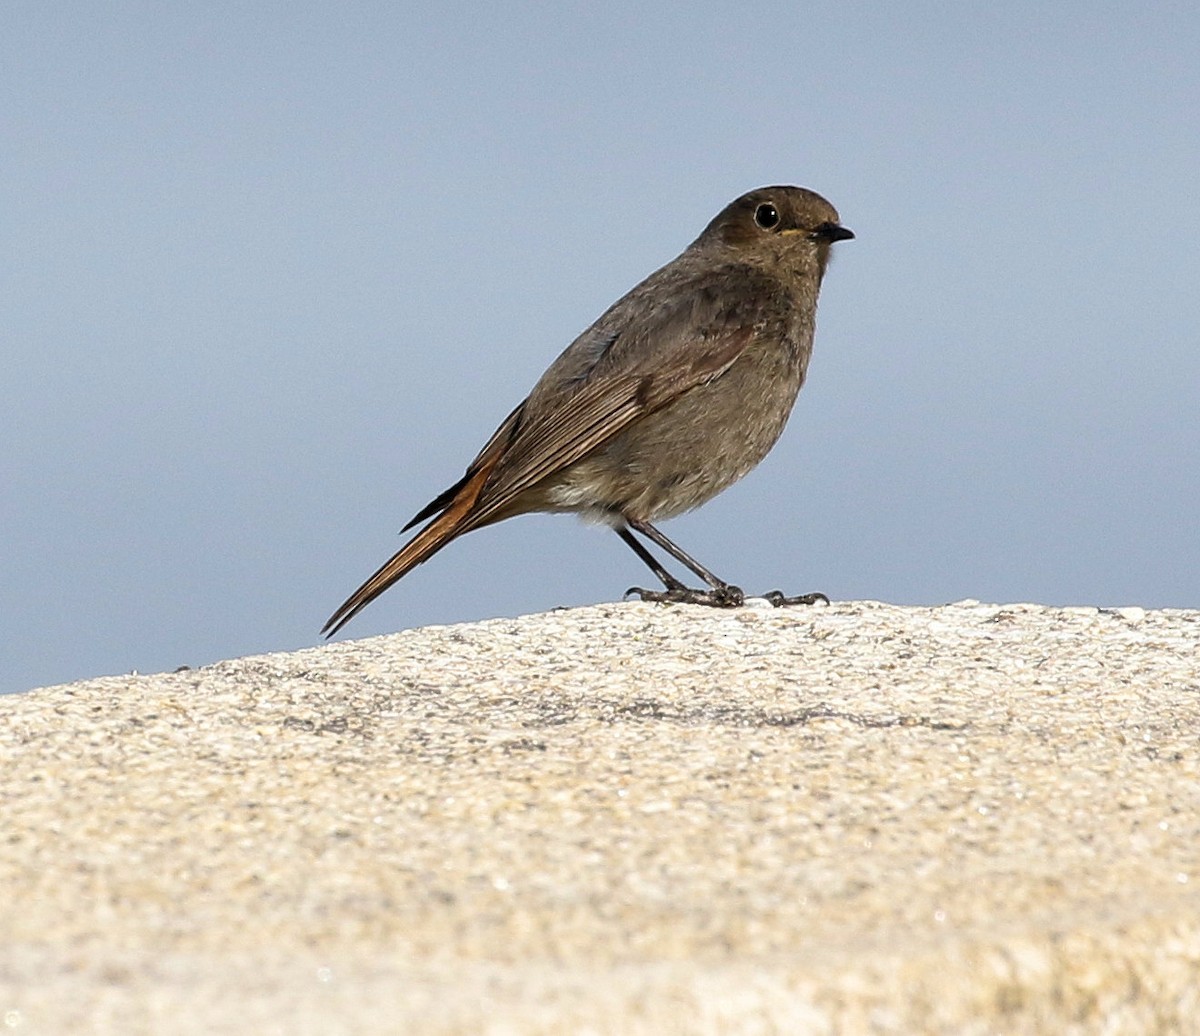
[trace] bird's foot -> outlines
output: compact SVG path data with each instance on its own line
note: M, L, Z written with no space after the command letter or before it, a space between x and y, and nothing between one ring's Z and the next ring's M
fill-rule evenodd
M744 605L745 596L741 588L727 584L720 587L704 590L689 588L681 585L667 588L663 590L649 590L638 587L632 587L627 590L625 596L636 595L643 601L693 604L724 608L735 608Z
M820 602L826 605L830 603L828 597L822 593L818 592L794 596L785 596L781 590L773 590L763 595L764 599L770 602L773 606L778 607L794 605L812 605Z

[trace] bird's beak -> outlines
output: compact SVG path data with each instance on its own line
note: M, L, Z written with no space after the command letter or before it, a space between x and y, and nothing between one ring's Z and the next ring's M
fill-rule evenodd
M839 224L826 222L820 225L811 234L813 239L830 243L842 240L854 239L855 235L851 230Z

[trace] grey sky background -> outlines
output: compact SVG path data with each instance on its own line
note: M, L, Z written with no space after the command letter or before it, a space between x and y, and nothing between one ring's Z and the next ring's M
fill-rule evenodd
M1200 16L1194 4L985 4L508 5L8 3L0 17L3 406L0 410L0 690L16 690L105 673L157 670L315 643L323 619L400 544L396 530L454 479L553 357L615 298L687 245L726 202L756 185L796 182L827 195L859 238L842 246L826 280L810 377L782 443L754 474L703 509L664 529L719 574L746 587L929 604L961 599L1160 607L1200 605L1200 58ZM567 518L532 516L469 535L414 572L347 627L348 636L614 599L651 576L614 535Z

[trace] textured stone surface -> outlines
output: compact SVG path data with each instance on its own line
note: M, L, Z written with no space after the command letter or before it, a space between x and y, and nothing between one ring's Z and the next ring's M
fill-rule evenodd
M0 1032L475 1033L1200 1032L1200 612L960 604L926 610L858 602L813 609L720 611L628 603L408 633L235 661L176 674L106 678L0 698Z

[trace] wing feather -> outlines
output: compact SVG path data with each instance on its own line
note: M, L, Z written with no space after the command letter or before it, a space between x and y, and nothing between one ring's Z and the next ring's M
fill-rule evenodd
M570 397L531 416L527 405L524 422L490 476L465 523L470 528L486 524L521 493L582 458L642 418L677 399L683 392L717 378L735 362L755 337L755 326L739 324L710 329L685 344L691 347L680 353L681 363L668 364L652 372L637 372L594 376L582 383Z

